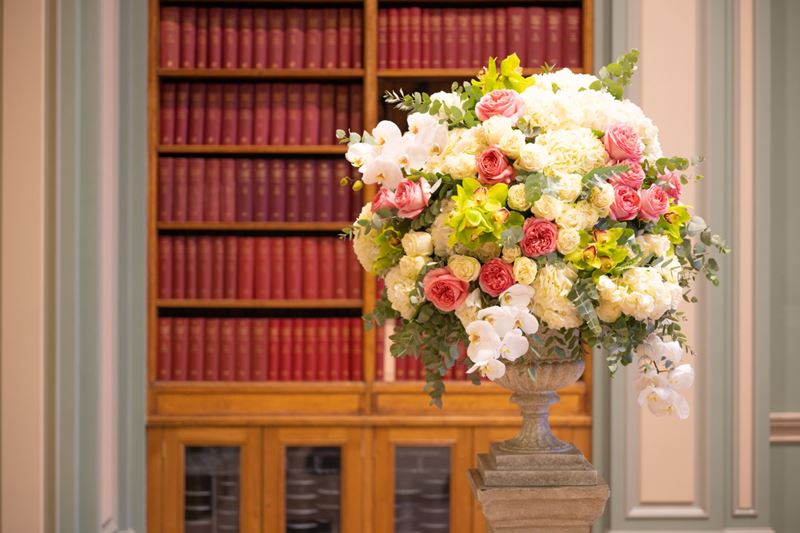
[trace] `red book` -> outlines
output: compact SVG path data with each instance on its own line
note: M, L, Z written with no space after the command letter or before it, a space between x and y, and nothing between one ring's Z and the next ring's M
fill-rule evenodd
M303 132L303 86L300 84L288 84L287 87L286 136L285 144L290 145L297 145L301 144Z
M193 381L198 381L203 379L204 375L204 318L193 318L189 320L189 343L188 370L187 379Z
M268 49L268 64L269 68L284 68L284 10L280 9L271 9L268 13L268 17L267 21L268 27L268 38L269 42Z
M198 255L197 238L193 236L186 237L186 275L185 298L189 299L193 299L197 298L198 264Z
M487 10L474 8L469 11L470 17L470 36L473 41L471 49L472 53L469 67L477 68L483 66L486 59L483 55L482 43L473 36L481 36L481 40L486 40L486 34L491 34L491 31L485 32L483 30L484 12Z
M318 333L318 319L312 319L311 318L303 320L304 332L304 336L303 343L304 349L303 378L306 381L317 381L319 369Z
M236 209L236 221L251 222L253 219L253 200L252 189L253 185L252 166L252 160L246 159L240 159L237 164Z
M285 52L285 66L288 68L302 68L303 64L305 15L303 9L286 9L286 32L285 37L286 41Z
M324 299L330 299L334 297L334 268L335 262L334 249L337 239L328 237L326 238L320 238L318 246L319 264L329 266L319 270L319 298Z
M251 319L241 318L237 320L236 329L236 380L241 381L247 381L251 379L251 356L252 352L251 331Z
M224 8L223 12L222 29L223 33L222 54L222 62L223 68L236 68L238 65L238 28L239 10L235 8Z
M334 112L334 130L339 129L347 130L349 125L350 116L349 95L349 87L346 85L336 85L336 98Z
M164 236L158 236L158 298L165 299L172 298L173 286L172 288L173 268L173 244L172 237Z
M158 346L157 369L156 379L162 381L171 379L172 354L172 339L173 319L165 317L158 317Z
M384 69L388 68L389 42L389 12L385 9L380 9L378 19L378 69Z
M351 213L350 201L352 196L352 188L337 184L342 178L347 176L350 167L346 160L336 159L334 165L334 200L333 219L339 221L345 221L350 219Z
M180 64L182 68L195 68L196 34L196 7L184 7L180 9L181 43L181 60Z
M546 39L545 58L547 63L552 66L556 66L560 67L564 65L562 47L564 40L564 19L562 10L554 8L549 8L546 12Z
M206 85L203 83L193 83L190 88L190 105L188 127L188 144L202 144L204 140L204 127L206 99Z
M578 8L567 8L563 10L564 28L564 38L562 48L564 66L574 69L582 67L582 43L581 20L581 10Z
M442 48L443 66L446 68L457 68L460 55L458 48L458 14L459 10L451 8L447 8L442 10L442 35L443 39Z
M175 140L176 97L177 87L175 83L163 83L161 89L160 129L160 136L161 144L174 144Z
M255 84L253 132L253 143L257 145L269 144L270 110L270 85L265 83Z
M212 299L220 299L224 298L225 277L225 237L212 237Z
M443 9L436 8L429 10L430 16L429 26L431 47L431 57L430 68L441 68L444 64L443 53Z
M221 170L221 189L220 208L221 212L220 217L222 222L234 222L236 218L236 168L234 159L227 158L221 160L220 164Z
M286 220L286 201L284 196L285 186L286 161L282 159L272 159L269 164L270 166L269 170L270 186L269 198L270 210L268 213L268 220L275 222L281 222Z
M286 102L287 96L285 83L276 83L272 85L271 98L270 144L275 145L282 145L286 144L286 131L287 127L286 123L287 119Z
M333 221L333 204L334 188L339 187L338 183L335 183L335 179L332 160L320 160L317 164L317 177L318 181L316 191L315 203L317 215L316 219L319 221Z
M267 379L271 381L277 381L279 378L279 371L281 348L280 336L282 324L282 319L270 319L268 322L268 346Z
M398 23L399 27L399 48L399 68L409 68L411 65L411 12L410 14L411 8L401 8L399 11L399 19Z
M235 377L236 341L236 325L237 319L227 318L220 320L219 379L223 381L233 381Z
M204 142L206 144L213 145L220 144L222 129L222 106L223 92L222 85L217 83L212 83L207 86L205 97L205 107Z
M352 357L351 352L351 344L349 323L350 319L342 318L343 319L338 319L340 331L340 339L341 379L345 381L351 380L351 372L350 365Z
M467 68L471 67L472 55L472 47L475 39L471 32L471 17L470 10L466 8L461 8L457 10L456 21L457 49L458 58L457 65L460 68Z
M238 40L238 66L241 68L252 68L253 64L253 9L241 9L239 17Z
M352 9L346 8L338 9L338 62L337 66L340 68L351 68L352 64Z
M334 298L341 299L347 298L348 290L347 285L348 279L347 272L348 268L347 247L351 244L347 241L341 240L336 240L334 244L334 261L333 265L334 277Z
M299 299L303 298L302 288L303 276L303 268L300 267L303 255L304 239L301 237L286 237L284 274L286 279L286 298L291 299Z
M220 339L220 319L214 318L208 318L205 322L205 339L204 350L205 354L204 367L204 379L208 381L215 381L219 380L219 361Z
M483 36L479 66L487 65L489 57L496 57L495 28L495 10L490 8L479 10L482 14L482 26Z
M268 367L268 319L259 318L257 319L252 319L252 331L251 342L252 356L251 379L255 381L263 381L267 379Z
M353 299L361 298L362 292L362 269L356 257L352 247L348 241L344 241L347 254L347 262L348 290L347 297Z
M189 108L189 83L178 83L176 94L174 144L183 145L187 143L188 130Z
M323 238L311 237L307 237L302 240L302 298L307 299L320 298L320 284L319 273L321 264L319 261L319 241ZM299 268L298 264L292 268Z
M225 237L224 274L224 299L236 299L238 290L238 267L237 263L238 255L238 241L236 236Z
M338 14L336 9L323 9L323 39L322 66L325 68L336 68L338 59Z
M238 86L234 84L223 84L221 143L224 145L232 145L237 143L238 107Z
M363 381L363 358L362 353L363 331L362 320L359 318L352 318L350 321L350 353L351 357L350 364L350 369L351 373L350 378L355 381Z
M541 67L545 61L545 23L546 9L537 7L528 7L526 10L527 17L526 48L526 52L524 66L535 68Z
M213 251L212 238L209 236L200 236L198 239L198 270L197 297L201 299L212 299L213 259Z
M271 238L271 248L270 250L272 258L271 281L270 291L272 299L286 299L286 282L285 278L286 268L286 242L284 237Z
M271 298L270 286L272 281L271 264L271 239L264 237L256 237L254 245L254 298L263 300Z
M268 62L267 50L268 50L267 44L268 40L267 35L267 9L255 9L253 17L253 67L259 69L267 68Z
M303 85L302 94L302 144L309 145L316 145L320 144L320 85L317 83L308 83Z
M172 218L174 222L184 222L187 220L188 204L188 162L187 158L176 158L174 161L173 176L173 195Z
M208 68L208 8L197 8L196 25L196 61L195 59L196 68Z
M173 178L174 158L160 157L158 163L159 167L158 180L158 221L172 222L173 192Z
M188 322L188 318L175 318L173 321L173 334L171 380L180 381L186 380L188 372L188 359L189 343Z
M241 84L239 88L238 117L237 132L239 145L249 145L253 143L254 84Z
M301 183L300 172L300 160L296 159L289 159L286 163L285 195L286 213L286 222L298 222L300 219L300 187Z
M161 9L160 32L160 66L163 68L178 68L180 61L180 26L179 19L180 15L178 7L165 7Z
M395 366L395 381L407 381L408 375L407 377L408 357L394 358Z
M269 206L269 185L267 160L263 159L254 160L253 179L253 221L263 222L268 220Z
M335 99L336 89L334 85L330 84L322 84L320 90L320 114L319 137L319 143L322 145L331 145L335 143Z
M500 60L504 59L507 55L506 32L506 9L498 9L494 11L495 27L496 57Z
M304 340L305 326L306 319L297 319L292 319L291 333L292 339L292 358L291 381L301 381L304 379L306 359L308 355L307 345Z
M430 68L432 59L431 40L430 17L431 13L430 9L421 10L420 33L421 45L420 68Z
M306 159L301 162L301 190L310 192L314 190L317 184L318 179L317 175L316 164L315 160ZM317 217L316 204L316 199L314 194L310 194L304 197L304 201L300 203L300 221L308 222L315 221Z
M209 222L218 222L220 219L220 202L221 190L220 159L207 159L205 167L205 188L204 213L203 220Z
M331 347L330 344L330 332L332 319L323 318L318 320L317 333L317 346L315 351L317 358L317 381L326 381L330 380Z
M506 45L509 53L515 53L520 57L522 65L529 65L526 53L525 32L527 19L525 7L510 7L506 9Z
M237 284L238 288L237 295L238 299L253 299L254 283L254 237L239 237L237 245L238 251L238 275Z
M384 352L385 348L384 335L384 328L380 327L375 329L375 381L384 381Z
M306 18L304 64L305 68L322 68L323 42L323 11L319 9L309 9L306 13Z
M279 351L280 355L279 362L279 375L278 379L281 381L289 381L292 377L292 357L293 353L292 346L292 335L293 319L279 319L280 327L279 336L280 334L280 344Z
M342 319L331 319L329 331L329 345L328 352L330 355L330 375L329 379L333 381L338 381L342 379Z
M188 211L187 220L191 222L199 222L203 221L204 201L205 162L203 158L193 158L189 160Z
M400 27L401 9L397 8L388 8L388 15L388 69L396 69L400 67L401 29Z
M222 64L222 8L214 7L209 8L208 37L209 46L208 47L208 68L221 68Z
M363 98L362 87L359 85L352 85L350 92L350 129L357 131L363 131L363 117L362 113L363 103Z
M351 63L353 68L363 68L363 15L361 9L354 9L352 17L352 59Z

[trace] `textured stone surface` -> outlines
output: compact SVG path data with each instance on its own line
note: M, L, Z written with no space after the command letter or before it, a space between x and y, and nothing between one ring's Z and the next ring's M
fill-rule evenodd
M501 470L492 468L491 456L482 453L478 457L478 470L485 485L490 486L559 486L596 485L598 481L597 472L587 463L583 465L573 465L564 467L550 466L539 469Z

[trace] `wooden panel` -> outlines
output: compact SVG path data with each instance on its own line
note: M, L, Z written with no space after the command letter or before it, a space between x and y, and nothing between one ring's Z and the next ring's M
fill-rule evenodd
M165 495L163 491L164 487L163 438L163 430L159 428L147 428L147 525L149 533L162 533L163 529L163 504Z

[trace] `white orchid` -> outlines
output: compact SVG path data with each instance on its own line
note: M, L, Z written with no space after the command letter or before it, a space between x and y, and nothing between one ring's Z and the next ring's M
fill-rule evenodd
M642 357L646 357L659 364L661 368L669 369L674 368L681 360L683 356L683 350L677 341L670 341L666 342L654 333L649 335L637 349L637 353Z
M655 334L651 334L638 348L641 377L640 382L642 388L638 400L640 405L647 405L652 414L665 415L673 414L684 420L689 416L689 406L687 401L678 391L689 388L694 380L694 372L690 363L678 364L683 354L679 344L675 341L665 342Z
M510 306L522 308L528 308L534 294L533 288L527 285L516 283L499 295L501 306Z
M675 415L682 420L688 418L689 414L689 406L687 400L675 390L668 388L650 385L643 389L640 394L638 400L640 405L646 404L652 413L659 416L666 415Z
M370 184L377 183L393 190L404 178L401 167L394 161L381 155L366 163L360 170L362 173L362 181L366 184Z
M362 142L349 144L345 157L352 165L360 170L367 164L373 160L378 150L377 146L373 144Z
M381 147L395 143L402 137L402 133L399 127L394 123L387 120L383 120L378 123L371 133L371 134L375 141L375 144Z

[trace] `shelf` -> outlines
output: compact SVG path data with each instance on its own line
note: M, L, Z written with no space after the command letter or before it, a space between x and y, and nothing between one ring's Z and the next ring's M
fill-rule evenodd
M225 155L337 155L344 154L347 150L347 145L158 145L157 150L159 154L190 155L196 154L200 155L205 154L212 155L216 154Z
M302 394L309 392L335 394L357 392L362 392L366 390L366 383L356 381L331 381L317 382L295 381L198 381L156 381L150 385L154 391L193 394L222 393L234 394L239 393L269 393Z
M477 68L405 68L403 69L382 69L378 70L378 77L388 79L404 79L421 78L462 80L476 78L479 71ZM540 73L542 69L534 68L524 68L525 75L530 75ZM581 73L585 70L581 68L574 68L572 72Z
M261 69L251 68L219 69L208 69L190 68L171 69L161 68L157 71L159 77L163 79L187 79L210 80L258 80L262 81L266 79L305 80L350 80L359 79L364 76L364 69L348 68L314 68L296 69L274 68Z
M342 221L340 222L157 222L157 229L161 231L274 231L288 231L318 232L322 231L329 232L340 232L344 228L351 225L351 221Z
M244 300L215 299L160 299L156 301L156 306L160 308L209 309L361 309L363 303L361 299L296 299Z

